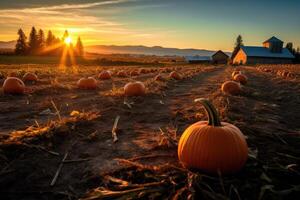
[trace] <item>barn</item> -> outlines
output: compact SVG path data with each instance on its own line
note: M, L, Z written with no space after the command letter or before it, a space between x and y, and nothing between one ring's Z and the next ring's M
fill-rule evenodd
M212 56L201 56L197 55L193 56L185 56L185 60L189 63L193 64L196 63L205 63L222 64L226 64L229 58L229 56L225 53L222 51L220 50L216 52L212 52L214 53L210 55Z
M218 51L212 55L212 62L215 64L227 64L229 57L228 55L223 52L223 51L220 50Z
M283 48L283 46L284 42L273 36L269 39L264 42L263 41L263 46L259 47L260 46L242 46L235 57L234 56L233 63L236 64L287 64L292 63L292 62L294 58L293 54L286 48Z

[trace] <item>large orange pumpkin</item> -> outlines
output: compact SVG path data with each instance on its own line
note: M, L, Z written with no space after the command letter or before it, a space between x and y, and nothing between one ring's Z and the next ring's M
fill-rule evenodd
M24 74L23 79L25 81L36 81L34 82L38 81L38 78L36 74L28 72L29 73Z
M233 95L237 95L241 93L242 91L240 84L236 82L232 81L226 81L226 82L222 84L221 89L224 93Z
M174 79L177 80L181 80L182 78L182 77L178 72L174 71L170 73L169 77Z
M127 83L124 87L124 94L127 96L141 96L145 94L146 92L146 90L145 86L142 82L138 81L134 82Z
M20 78L13 77L9 77L4 81L3 85L3 89L4 93L11 94L24 94L25 90L25 85L22 80L18 79Z
M178 157L180 161L185 167L199 169L211 173L217 174L219 170L223 174L233 173L239 171L244 165L248 157L248 147L244 136L240 130L235 126L229 123L223 122L220 121L217 111L209 100L201 98L194 101L199 102L204 106L208 116L208 121L200 121L191 125L185 130L180 139L178 146Z
M99 73L98 78L104 80L111 79L111 73L108 71L103 71Z
M244 85L248 83L247 82L248 78L244 75L242 74L238 74L234 76L234 81L240 82L240 83Z
M83 89L96 89L97 87L97 81L96 79L92 77L87 77L89 78L81 78L77 83L78 88Z

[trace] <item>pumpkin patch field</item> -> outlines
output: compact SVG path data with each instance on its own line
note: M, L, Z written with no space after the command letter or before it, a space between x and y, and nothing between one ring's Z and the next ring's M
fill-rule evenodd
M102 199L203 199L207 200L250 199L265 200L300 199L300 65L221 66L189 64L185 65L176 64L137 66L83 66L61 68L53 64L45 65L31 64L33 65L0 65L0 199L40 199L79 199L83 200Z

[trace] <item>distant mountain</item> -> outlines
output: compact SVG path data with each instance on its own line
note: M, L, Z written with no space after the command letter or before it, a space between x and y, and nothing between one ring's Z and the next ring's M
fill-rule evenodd
M0 41L0 49L14 49L16 44L16 41Z
M184 49L172 48L168 48L157 46L150 47L144 46L126 46L104 45L95 45L93 46L87 46L85 49L86 51L91 53L106 54L141 54L148 55L169 56L174 56L172 55L181 56L191 56L195 55L202 56L210 56L216 52L216 51L200 49Z
M86 45L85 50L90 53L105 54L142 54L147 55L168 56L192 56L196 55L201 56L210 56L216 52L216 51L211 50L199 49L187 49L171 48L167 48L159 46L148 47L146 46L127 46L105 45L95 45L93 46L87 46ZM0 41L0 49L14 49L16 44L16 41ZM226 52L224 53L231 54L227 52Z

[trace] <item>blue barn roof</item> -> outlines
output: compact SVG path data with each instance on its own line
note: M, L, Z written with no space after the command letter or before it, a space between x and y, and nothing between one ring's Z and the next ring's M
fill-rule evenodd
M294 56L287 48L283 48L281 53L275 53L271 52L268 48L263 47L249 46L242 46L241 48L248 57L260 57L277 58L288 58L293 59L294 57Z

